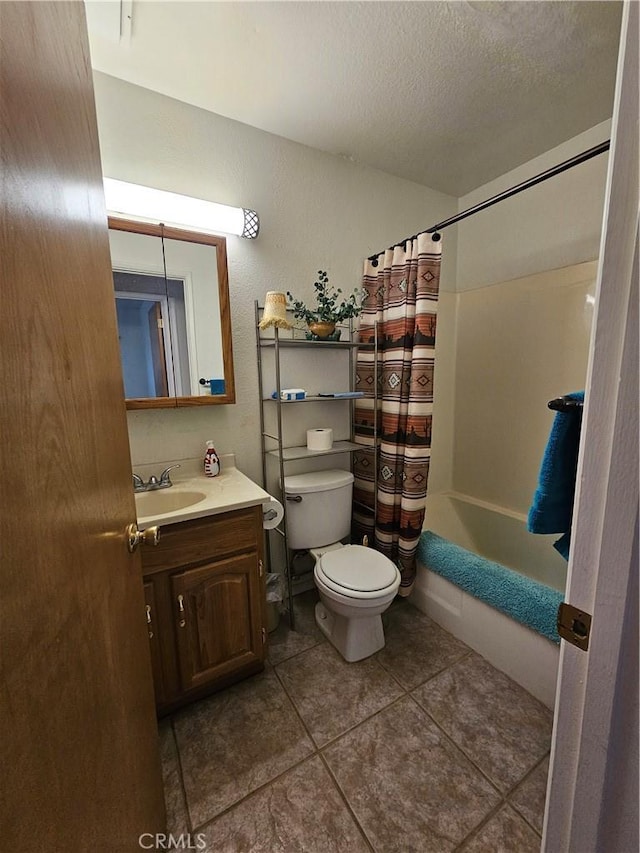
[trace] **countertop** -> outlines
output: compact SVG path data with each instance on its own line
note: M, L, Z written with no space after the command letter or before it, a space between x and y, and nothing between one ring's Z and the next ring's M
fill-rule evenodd
M270 502L271 496L236 468L234 454L221 456L221 473L214 478L203 475L203 459L184 459L134 466L133 471L147 480L152 473L159 477L162 470L172 465L180 464L180 469L174 469L170 474L173 485L167 489L136 493L135 497L144 499L147 495L170 498L186 492L202 493L204 497L197 502L183 508L167 512L154 511L153 514L138 515L137 521L141 528L156 524L165 525L222 513Z

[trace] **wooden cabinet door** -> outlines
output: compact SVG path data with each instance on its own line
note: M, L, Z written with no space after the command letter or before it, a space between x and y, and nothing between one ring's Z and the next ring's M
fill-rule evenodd
M156 591L156 585L153 579L144 580L145 620L148 634L156 705L160 707L167 698L167 689L164 671L160 641L161 622Z
M258 556L253 552L172 575L171 581L181 684L183 690L187 691L206 685L242 668L263 660L263 643L261 589L258 568Z

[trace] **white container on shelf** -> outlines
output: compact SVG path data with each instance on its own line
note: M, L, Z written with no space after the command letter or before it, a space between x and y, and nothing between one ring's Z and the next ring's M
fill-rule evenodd
M333 445L333 430L330 428L317 428L307 430L307 448L311 451L323 451L330 450Z

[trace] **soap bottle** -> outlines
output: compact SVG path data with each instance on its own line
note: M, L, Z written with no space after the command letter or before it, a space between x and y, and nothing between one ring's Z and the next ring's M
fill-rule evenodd
M212 477L217 476L220 472L220 465L219 458L216 452L212 441L207 441L206 446L207 448L204 459L204 471L206 475Z

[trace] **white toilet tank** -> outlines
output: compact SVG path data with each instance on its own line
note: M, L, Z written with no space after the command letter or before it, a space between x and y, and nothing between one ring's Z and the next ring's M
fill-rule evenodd
M351 526L353 474L343 470L326 470L285 477L284 496L286 500L286 524L288 547L297 550L313 548L334 543L349 535Z

